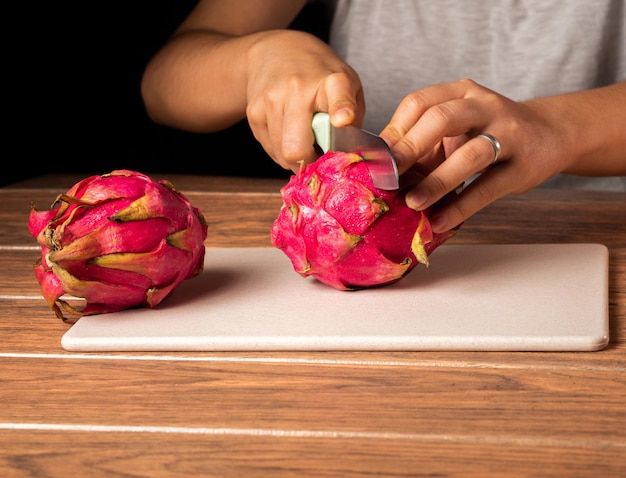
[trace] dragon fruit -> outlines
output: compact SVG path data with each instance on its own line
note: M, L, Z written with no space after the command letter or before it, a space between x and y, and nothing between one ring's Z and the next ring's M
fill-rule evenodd
M166 298L183 281L197 276L203 270L205 250L204 245L208 227L203 215L170 182L163 180L158 182L143 174L128 170L115 170L108 174L89 177L77 183L66 193L58 196L49 211L38 211L33 204L28 223L29 230L41 247L41 257L35 265L34 270L44 298L60 319L71 322L82 316L119 311L137 306L154 307ZM65 294L84 299L76 308L61 297Z
M442 234L433 233L427 216L429 210L417 212L406 205L405 196L410 186L393 191L386 191L375 188L362 157L358 154L329 151L312 164L302 165L300 169L281 190L283 205L272 226L271 237L273 245L282 250L291 261L295 271L304 277L311 276L323 283L339 290L354 290L391 284L406 276L419 263L428 266L430 254L458 231L458 227Z

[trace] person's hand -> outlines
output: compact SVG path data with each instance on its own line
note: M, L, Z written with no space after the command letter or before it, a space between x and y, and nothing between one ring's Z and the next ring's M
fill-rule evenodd
M311 124L314 113L321 111L328 112L333 125L337 127L353 124L360 126L365 110L362 88L358 75L345 63L324 42L309 34L293 31L274 31L263 35L248 51L249 61L247 69L247 93L248 103L246 113L253 134L273 160L286 169L297 171L300 162L310 163L318 157L314 147L314 137Z
M428 87L410 94L401 102L390 122L381 133L398 159L400 173L405 172L417 163L420 168L432 171L407 194L407 204L414 209L424 210L471 178L477 175L460 193L456 198L435 211L431 219L434 231L441 232L453 228L490 203L508 193L526 192L552 176L567 169L573 160L561 116L538 101L525 103L516 102L466 79L459 81ZM480 133L486 133L496 139L500 147L496 158L496 145Z
M365 109L360 77L324 42L312 34L287 28L306 5L307 0L266 0L254 3L225 0L200 0L172 36L148 63L142 77L141 91L146 111L154 122L187 131L202 133L220 131L246 118L254 135L274 161L286 169L298 171L300 162L311 162L317 158L311 122L315 113L320 111L329 113L331 123L338 128L348 124L361 125Z

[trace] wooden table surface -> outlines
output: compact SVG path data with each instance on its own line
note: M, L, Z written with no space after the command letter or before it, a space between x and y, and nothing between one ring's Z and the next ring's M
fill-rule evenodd
M63 350L60 341L69 326L58 320L42 299L32 268L40 250L26 228L31 201L44 210L82 176L46 176L0 189L0 383L0 475L4 477L214 477L484 476L625 476L626 466L626 194L543 190L502 198L471 218L450 244L498 243L604 243L609 249L609 289L610 345L598 352L416 352L74 353ZM271 246L268 230L281 205L278 190L285 181L176 176L168 177L204 214L210 226L206 247Z

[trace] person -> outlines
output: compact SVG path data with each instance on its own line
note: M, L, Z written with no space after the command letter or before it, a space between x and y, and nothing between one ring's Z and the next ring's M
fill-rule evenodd
M140 89L148 115L155 122L194 132L216 132L246 118L254 135L275 162L292 171L317 158L311 124L314 112L327 111L334 126L355 125L381 134L394 152L400 174L417 167L431 172L407 194L407 205L418 210L426 209L461 184L467 184L455 199L437 210L430 220L438 233L453 228L490 203L509 193L522 193L539 186L576 186L626 190L626 13L622 0L575 2L564 0L486 0L469 4L455 0L352 0L327 1L332 17L328 41L288 27L307 3L303 0L266 0L260 1L200 0L169 40L146 65ZM594 180L605 183L590 187Z

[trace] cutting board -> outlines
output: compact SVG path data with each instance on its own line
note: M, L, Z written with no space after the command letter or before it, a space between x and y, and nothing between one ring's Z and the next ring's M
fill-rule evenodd
M608 249L600 244L444 245L431 254L430 267L418 266L402 280L390 286L356 291L339 291L296 273L282 251L272 248L207 248L204 274L185 282L155 309L137 309L80 318L62 337L62 346L69 351L197 351L342 350L587 351L601 350L608 344Z

